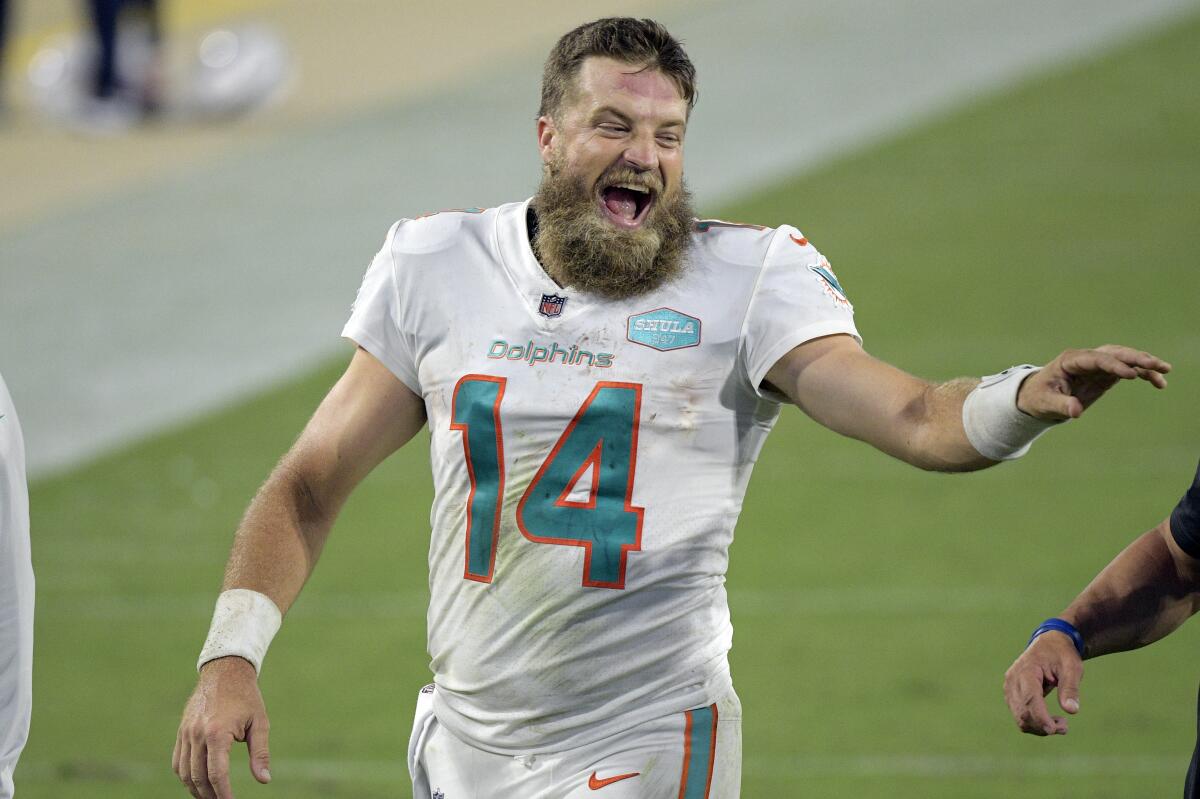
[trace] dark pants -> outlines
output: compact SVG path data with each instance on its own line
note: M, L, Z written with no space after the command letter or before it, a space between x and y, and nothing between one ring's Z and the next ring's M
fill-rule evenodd
M1197 742L1187 776L1185 786L1184 799L1200 799L1200 763L1200 696L1198 696L1197 711L1198 718L1197 725Z
M5 45L7 34L8 8L9 5L8 0L0 0L0 79L3 75L4 55Z
M88 4L96 37L98 52L92 90L96 97L109 98L119 87L119 77L116 73L116 62L118 22L122 9L127 3L143 6L150 22L152 36L158 38L156 0L89 0Z

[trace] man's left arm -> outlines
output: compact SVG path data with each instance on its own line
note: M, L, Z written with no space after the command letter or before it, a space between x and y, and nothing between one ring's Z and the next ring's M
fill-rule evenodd
M867 443L896 458L930 471L970 471L993 466L999 460L979 453L964 425L963 405L980 384L979 378L963 378L932 384L868 355L852 336L833 335L804 342L781 357L767 373L765 381L825 427ZM1157 388L1165 388L1170 365L1156 356L1124 346L1107 345L1093 349L1066 350L1042 369L1012 376L1020 381L1013 408L1004 409L1017 423L1030 418L1049 424L1078 417L1112 386L1122 379L1144 379Z

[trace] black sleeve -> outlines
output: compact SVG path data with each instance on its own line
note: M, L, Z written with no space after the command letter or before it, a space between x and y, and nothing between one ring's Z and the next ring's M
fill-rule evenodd
M1173 537L1182 550L1193 557L1200 559L1200 466L1198 466L1197 473L1191 486L1174 509L1170 518L1170 526Z

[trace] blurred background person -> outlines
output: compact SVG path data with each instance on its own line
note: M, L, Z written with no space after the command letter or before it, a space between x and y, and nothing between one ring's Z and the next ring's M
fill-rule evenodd
M5 81L6 61L5 56L8 31L9 9L9 0L0 0L0 118L6 113Z
M2 376L0 376L0 799L9 799L14 796L13 772L28 736L32 705L32 665L34 586L29 537L29 511L25 469L24 443L15 410Z
M68 70L62 72L63 81L52 89L59 94L70 91L74 99L64 102L62 108L74 127L97 132L123 129L156 113L162 106L163 69L161 25L158 0L89 0L79 8L91 30L74 41L74 49L78 51L80 69L76 72ZM0 114L7 108L3 79L10 58L6 58L11 12L9 0L0 0Z
M271 27L244 23L197 31L176 49L187 55L168 67L166 36L159 0L91 0L71 4L70 11L80 12L87 29L60 33L45 40L29 60L27 85L34 108L59 127L85 134L120 134L168 112L173 123L193 123L218 120L226 122L259 109L282 96L292 70L285 42ZM196 3L181 3L181 14L218 20L220 16ZM13 55L20 60L23 48L18 40ZM41 8L33 16L50 14Z

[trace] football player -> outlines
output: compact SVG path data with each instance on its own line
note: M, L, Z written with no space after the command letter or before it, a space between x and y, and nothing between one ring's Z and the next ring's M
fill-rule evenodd
M26 483L24 445L16 412L4 381L0 376L0 799L10 799L14 795L13 772L28 736L32 703L32 667L34 584L30 547L28 497Z
M652 21L609 17L563 35L546 61L536 139L545 173L534 198L489 209L464 209L395 223L367 272L343 334L358 345L352 363L254 500L238 532L200 667L200 678L178 732L172 767L194 796L229 797L228 760L232 741L248 741L253 774L267 780L267 718L256 676L269 641L312 569L342 503L366 473L428 424L435 493L428 557L432 592L427 631L434 684L421 691L408 755L415 796L558 798L737 797L740 778L740 709L727 666L732 634L724 584L729 547L751 469L783 403L795 404L820 423L924 469L976 470L1021 455L1046 428L1080 414L1118 380L1141 378L1161 388L1169 365L1148 353L1116 346L1066 351L1044 367L1020 366L986 378L930 384L870 356L861 346L850 301L830 265L799 230L695 219L683 169L684 142L696 93L695 69L678 42Z

